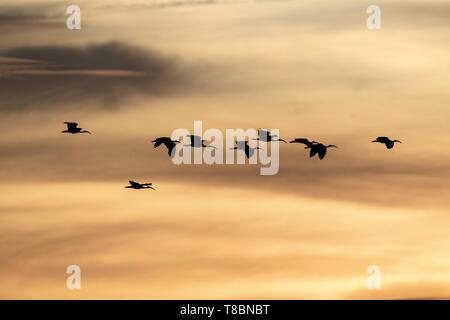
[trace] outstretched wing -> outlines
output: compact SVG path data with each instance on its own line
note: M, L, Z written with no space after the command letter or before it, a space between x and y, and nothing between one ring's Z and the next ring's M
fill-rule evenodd
M130 180L129 182L131 186L135 187L139 187L142 185L140 183L133 181Z
M383 143L386 145L387 149L391 149L393 148L395 143L392 141L387 141Z
M255 153L255 149L254 148L246 147L245 150L246 157L249 158L253 157L254 153Z
M389 142L391 140L387 137L379 136L381 137L377 137L376 140L377 141L383 143Z
M170 157L172 158L173 154L173 153L174 148L175 150L176 144L169 139L169 141L165 141L163 142L166 147L167 147L169 156Z
M318 152L317 148L311 148L310 153L310 157L314 157Z
M202 137L197 135L188 135L189 138L190 136L191 146L194 147L201 147L203 143L202 142Z
M159 137L152 141L153 143L154 141L154 146L155 148L159 146L167 141L171 141L171 139L167 137Z
M162 143L162 141L157 139L151 142L154 142L154 148L155 148L161 145Z
M327 149L324 145L322 148L322 146L318 148L317 152L319 156L319 159L322 160L325 156L327 152Z
M78 125L78 123L72 122L65 122L66 126L67 124L68 130L70 130L77 129Z
M246 141L236 141L236 148L240 150L245 150L246 146L249 143Z
M311 143L308 139L304 138L297 138L289 142L292 143L300 143L304 144L309 147L312 145L312 141Z
M258 131L259 139L263 141L268 141L271 134L270 132L264 129L259 129Z

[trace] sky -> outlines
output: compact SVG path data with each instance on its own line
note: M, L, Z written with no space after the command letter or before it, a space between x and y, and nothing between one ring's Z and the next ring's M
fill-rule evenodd
M367 299L445 299L450 297L450 164L449 91L450 9L449 1L376 1L381 10L381 30L369 30L366 25L368 2L357 0L201 0L81 1L81 30L66 29L67 2L18 0L13 4L0 1L0 128L0 285L0 299ZM301 145L280 144L280 173L261 177L258 165L173 165L165 150L153 148L151 141L178 128L193 130L194 120L202 120L204 129L278 128L283 139L306 137L340 147L329 151L325 160L311 159ZM81 290L68 290L66 284L68 265L81 267ZM93 135L61 135L65 121L77 121ZM369 290L367 268L373 264L381 269L381 289ZM369 142L378 136L388 136L403 141L391 150ZM129 179L152 183L157 191L124 189Z

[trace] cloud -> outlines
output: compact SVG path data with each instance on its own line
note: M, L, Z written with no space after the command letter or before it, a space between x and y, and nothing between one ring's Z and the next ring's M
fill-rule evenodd
M162 185L169 182L190 184L205 187L213 185L256 190L266 189L276 193L282 193L317 199L327 199L360 203L367 203L379 206L415 208L446 208L450 203L445 194L437 191L446 187L449 173L448 158L429 155L391 153L388 157L372 152L369 148L357 146L361 151L359 155L351 152L357 147L350 145L337 150L332 150L326 160L309 159L308 152L291 145L280 147L280 171L276 176L259 176L260 165L186 165L176 166L168 159L165 150L152 148L150 137L139 140L117 137L111 138L97 135L84 139L66 139L61 133L61 137L48 140L23 142L0 143L0 165L3 169L0 175L0 179L14 181L93 181L100 182L121 180L125 182L134 177L152 177L152 182Z
M64 296L71 292L64 287L67 264L79 264L83 271L83 298L103 297L118 294L136 297L137 292L148 298L187 298L199 294L197 288L201 287L202 295L210 297L220 293L224 297L296 298L333 297L333 286L341 287L334 297L350 296L361 298L373 293L366 289L366 267L376 261L383 269L383 290L377 291L387 298L423 296L449 296L444 290L426 290L427 283L418 291L412 287L394 294L396 287L388 280L397 275L416 281L417 270L440 275L443 280L448 269L439 258L446 253L446 225L429 214L418 216L409 211L388 210L384 212L372 208L311 202L292 198L288 195L274 195L265 190L260 193L247 190L212 188L206 191L199 187L187 188L181 184L165 184L155 193L129 191L114 183L19 183L12 183L1 188L0 208L5 210L0 217L3 228L0 238L0 255L3 262L0 268L0 276L4 289L1 295L7 298L18 296L33 297L36 287L46 288L46 292L38 291L41 296ZM411 226L422 225L418 230ZM413 236L416 244L410 245ZM8 212L11 207L16 212Z
M135 3L119 4L116 3L103 5L98 8L103 9L122 9L138 10L147 9L151 10L156 9L161 9L183 7L197 6L218 5L227 5L245 3L254 3L277 2L288 2L294 0L173 0L171 1L152 1Z
M18 47L0 52L0 97L2 101L0 112L6 112L10 113L47 108L62 107L90 100L94 100L99 103L99 107L114 107L130 95L139 94L150 96L158 96L178 93L186 89L186 83L193 84L194 71L174 58L165 56L156 52L118 42L90 45L82 47L58 46Z
M0 6L0 30L4 31L7 29L11 29L17 31L18 28L27 28L39 26L40 27L50 27L63 25L64 19L65 7L58 8L56 5L48 4L42 4L38 5L29 4L25 6L10 5L8 6Z

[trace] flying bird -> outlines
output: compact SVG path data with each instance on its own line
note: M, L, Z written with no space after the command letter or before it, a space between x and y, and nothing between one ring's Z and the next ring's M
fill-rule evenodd
M62 131L62 133L72 133L70 134L86 133L90 134L92 133L88 131L78 127L78 123L72 122L65 122L63 123L67 125L67 130Z
M130 184L129 186L125 186L125 188L140 189L151 189L156 190L152 187L152 183L141 183L143 184L133 181L130 180L129 183Z
M205 145L204 142L208 140L203 140L202 137L195 135L187 135L187 137L190 137L190 144L185 145L185 146L194 147L199 147L197 148L203 147L203 148L207 147L216 148L214 147L209 145Z
M260 148L262 151L262 148L257 147L253 148L249 146L248 141L237 141L237 146L233 148L230 149L233 150L242 150L244 151L247 158L253 157L255 150L259 150Z
M392 149L394 146L396 142L401 143L401 141L397 140L391 140L390 138L386 137L377 137L376 139L371 142L375 142L385 144L386 148L388 149Z
M177 143L179 143L181 142L177 140L173 140L169 137L159 137L152 141L154 144L154 148L156 148L160 146L163 143L168 150L168 153L171 158L173 156L172 153L175 148Z
M281 141L285 143L286 143L286 141L278 137L278 135L274 134L275 135L271 134L271 132L264 129L258 129L258 138L254 139L255 140L263 141L264 142L268 142ZM277 138L279 139L276 139Z

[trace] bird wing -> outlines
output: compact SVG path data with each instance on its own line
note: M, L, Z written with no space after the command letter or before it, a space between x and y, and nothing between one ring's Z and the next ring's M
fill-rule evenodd
M264 129L259 129L258 131L259 139L265 141L269 140L269 136L272 134L270 132Z
M253 157L254 151L256 149L250 148L248 145L245 149L245 153L247 158Z
M154 146L155 148L161 145L162 143L163 142L159 139L155 139L155 140L151 142L154 142Z
M291 143L301 143L306 145L307 146L311 146L312 144L308 139L304 138L297 138L290 142Z
M247 145L247 141L236 141L236 145L238 149L244 150L245 146Z
M393 148L395 143L392 141L388 141L384 142L387 148L388 149L389 149Z
M142 186L141 185L141 184L137 182L133 181L130 180L129 182L131 186L136 187Z
M310 153L310 157L314 157L318 152L317 148L311 148Z
M171 141L171 139L167 137L159 137L152 141L153 143L154 141L154 146L155 148L159 146L164 143L164 144L168 141L172 142Z
M379 136L381 137L377 137L376 140L376 141L380 142L385 143L389 141L392 141L387 137Z
M190 135L191 141L191 146L196 147L201 147L203 143L202 142L202 137L200 136L194 135Z
M78 125L78 123L72 122L65 122L65 123L70 131L72 129L77 129Z
M167 147L168 151L169 157L173 157L172 152L176 146L176 144L170 140L171 141L165 141L163 142L166 147Z
M324 158L327 152L327 148L325 147L319 147L317 153L318 151L319 159L322 160Z

